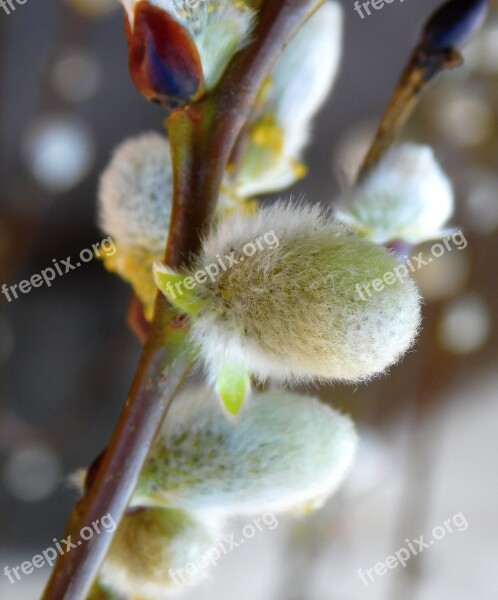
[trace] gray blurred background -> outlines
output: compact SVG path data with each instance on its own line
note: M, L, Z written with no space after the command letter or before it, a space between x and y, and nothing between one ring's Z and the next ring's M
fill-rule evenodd
M424 331L416 348L385 378L357 388L321 389L321 397L355 416L363 441L356 467L342 492L321 512L306 520L284 519L274 532L266 532L222 562L206 585L184 596L201 600L252 600L411 600L493 600L498 598L498 512L498 409L497 277L498 237L498 25L492 15L486 30L469 50L467 68L443 75L425 98L404 135L433 145L457 189L458 213L455 222L465 228L469 247L446 255L416 275L426 298ZM129 80L121 9L104 0L28 0L8 16L0 6L0 283L15 283L103 239L94 221L97 180L114 147L126 137L150 129L161 130L162 110L142 100ZM12 586L3 574L4 565L15 566L51 545L54 537L60 538L75 496L66 483L69 473L88 464L106 445L131 380L141 347L124 324L130 289L94 261L9 303L0 295L0 599L37 599L47 571L36 572ZM415 41L421 23L438 3L427 0L396 0L362 21L353 8L353 0L343 0L345 23L343 62L333 93L316 122L314 142L308 151L310 175L292 190L314 201L333 202L348 169L358 160ZM356 572L373 566L405 544L462 511L469 529L451 534L402 567L364 587Z

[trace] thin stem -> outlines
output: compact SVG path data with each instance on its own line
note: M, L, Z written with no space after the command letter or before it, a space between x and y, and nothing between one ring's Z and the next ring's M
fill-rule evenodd
M374 140L358 174L358 182L362 181L371 171L390 147L401 131L418 104L422 93L433 78L444 69L449 69L459 66L462 62L460 54L455 51L442 52L437 54L426 54L422 49L417 48L408 62L395 89L375 135Z
M170 137L175 180L173 208L169 236L178 242L169 246L165 261L172 267L183 265L198 253L202 234L209 225L216 205L225 168L240 132L246 122L258 92L271 67L284 47L324 0L268 0L263 5L253 36L253 42L234 58L222 80L212 95L197 104L172 114L167 124Z
M133 294L130 300L127 312L126 319L129 328L136 336L140 342L145 343L150 328L150 324L145 318L142 305L137 297Z
M420 40L413 52L392 95L391 100L382 119L370 149L359 171L358 182L362 181L380 160L400 132L417 105L422 92L433 78L443 70L453 68L462 64L463 60L459 50L479 29L484 23L489 7L489 0L449 0L434 12L422 29Z
M174 178L173 205L171 224L165 258L167 263L174 268L189 262L199 251L202 234L209 225L215 208L224 170L238 135L248 116L255 97L270 68L285 45L323 0L267 0L261 10L258 23L253 34L253 42L232 61L216 92L197 104L175 112L167 121L171 144ZM84 600L89 593L111 543L114 532L103 532L87 541L80 540L80 531L109 514L118 524L125 512L153 441L177 390L191 367L189 356L184 352L186 344L186 325L158 293L154 317L128 397L109 445L96 471L86 496L73 512L68 529L76 546L58 558L42 600Z
M59 558L45 592L43 598L75 600L86 598L102 561L112 540L112 532L101 530L100 535L93 535L89 541L82 540L80 533L85 526L91 529L94 522L100 523L104 515L111 515L117 524L125 511L152 442L175 393L190 369L190 360L185 351L186 325L171 308L159 308L158 317L146 342L130 392L107 450L104 454L88 492L79 507L77 518L73 517L67 532L76 546ZM161 343L161 339L169 339L167 348Z
M379 161L395 140L418 104L422 93L433 78L444 69L458 67L462 62L460 54L456 51L429 53L425 52L423 48L418 47L412 55L397 84L375 135L374 140L361 167L357 179L361 182L366 177Z

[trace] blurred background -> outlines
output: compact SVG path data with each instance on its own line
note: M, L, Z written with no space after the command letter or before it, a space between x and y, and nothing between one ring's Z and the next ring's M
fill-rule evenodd
M350 600L495 600L498 596L498 340L498 11L492 12L484 31L465 49L466 67L440 76L425 97L403 136L432 145L455 186L459 207L454 223L464 229L468 247L448 252L415 274L425 296L424 329L418 344L388 377L357 387L320 388L320 397L354 416L363 439L356 465L342 491L321 511L306 519L280 518L278 528L261 533L222 560L207 583L178 598L190 600ZM125 138L146 130L161 130L162 110L143 101L129 81L122 11L115 0L28 0L9 14L0 6L0 283L14 284L102 240L95 222L97 180L114 147ZM0 295L0 597L4 600L36 600L48 575L41 569L12 585L3 574L4 565L16 566L60 539L75 495L66 482L70 473L87 464L105 447L130 383L141 347L124 324L130 289L95 260L11 302ZM353 8L353 0L344 0L345 25L342 69L331 98L317 120L314 141L307 153L311 174L291 191L305 194L312 201L331 202L359 161L423 22L435 6L433 0L396 0L362 20ZM468 528L454 531L401 566L365 585L358 575L422 535L430 539L432 529L462 512Z

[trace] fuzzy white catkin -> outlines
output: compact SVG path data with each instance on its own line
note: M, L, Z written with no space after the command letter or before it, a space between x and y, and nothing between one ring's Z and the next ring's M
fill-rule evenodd
M187 564L199 562L215 545L219 533L216 528L202 523L184 511L155 508L149 508L123 518L117 530L110 549L99 575L99 582L103 587L126 598L145 600L156 600L179 590L186 585L193 583L205 574L202 568L185 576L184 570Z
M246 4L245 0L147 0L154 6L163 10L173 17L189 34L197 48L200 57L206 89L211 89L216 85L229 62L236 52L242 48L248 41L254 20L254 11ZM139 0L121 0L127 12L131 24L133 25L134 9Z
M410 143L391 148L359 187L346 196L337 213L338 217L347 222L361 234L378 243L400 240L415 244L443 236L449 232L443 228L453 214L454 206L454 196L450 182L436 160L431 147Z
M111 235L115 242L123 246L133 246L145 249L148 253L160 255L164 249L171 211L172 171L168 139L158 133L148 132L130 138L117 147L110 163L102 175L99 192L99 220L102 230Z
M146 318L152 318L154 301L156 291L151 272L153 262L163 256L171 213L172 169L168 140L163 136L152 132L138 135L127 140L117 147L110 162L101 177L98 198L99 224L104 233L111 236L116 246L116 254L103 258L106 269L116 273L131 284L136 295L143 305Z
M236 423L227 420L222 413L215 393L204 388L191 388L184 391L173 404L164 423L155 447L144 470L133 502L137 505L161 505L177 507L211 518L311 509L323 503L342 483L354 459L357 443L357 435L351 420L313 398L279 390L272 390L256 395L244 409Z
M192 293L204 304L192 324L191 336L214 379L222 364L242 366L262 381L268 378L292 382L319 379L325 380L362 381L380 373L397 361L412 344L418 331L420 320L420 295L412 279L395 280L380 291L373 291L371 282L393 272L398 266L398 259L384 248L351 234L341 223L327 218L318 207L277 205L260 210L250 218L233 217L221 223L205 241L196 269L201 270L233 251L233 256L243 259L214 278L196 286ZM243 248L249 242L258 250L249 257ZM364 285L370 285L370 293L361 292ZM262 249L257 249L257 239Z
M324 102L334 83L338 72L342 49L343 11L339 2L327 1L315 12L290 42L276 62L260 95L261 106L257 107L249 122L249 140L238 162L234 182L238 194L249 196L284 189L303 176L307 170L300 162L302 152L309 140L312 119Z
M305 145L309 140L310 121L325 101L337 76L342 52L343 22L343 10L340 3L328 0L321 5L300 30L286 48L270 73L271 83L269 89L267 102L269 107L274 110L278 121L287 129L286 149L289 155L299 155Z
M159 257L164 251L171 212L173 177L169 143L166 137L154 132L147 132L128 138L117 147L109 164L104 171L101 177L99 192L99 219L100 227L122 246L139 248L151 255ZM219 213L229 214L236 210L246 211L243 199L224 194L222 190L218 205Z
M105 266L131 284L135 293L141 301L147 318L151 318L156 290L152 275L152 263L161 259L164 253L172 206L172 166L169 143L166 137L154 132L147 132L129 138L117 147L109 164L101 176L98 198L99 225L104 233L111 236L116 246L116 254L104 258ZM222 216L238 210L245 212L250 210L250 202L222 192L218 204L218 215Z

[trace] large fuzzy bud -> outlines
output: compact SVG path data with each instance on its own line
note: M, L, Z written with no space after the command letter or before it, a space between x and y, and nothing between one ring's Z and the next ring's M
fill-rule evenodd
M301 162L302 151L308 142L311 121L329 93L337 74L341 55L342 37L342 8L338 2L327 1L312 16L291 41L275 64L261 91L255 108L247 127L248 134L243 145L243 151L237 158L233 173L233 183L238 194L246 196L280 190L290 185L305 175L306 169Z
M391 148L376 167L358 187L345 197L337 213L339 218L347 222L360 234L378 243L400 240L412 243L418 243L445 235L448 231L443 228L453 214L454 200L451 184L434 157L431 147L409 143L405 143L398 147Z
M164 253L171 214L172 182L172 168L168 138L157 133L151 132L140 134L126 140L117 147L109 164L102 175L99 192L99 221L101 229L115 241L117 252L104 258L106 268L118 274L131 284L144 308L146 317L151 319L156 289L152 276L153 261L161 260ZM218 207L218 215L228 215L237 210L252 212L251 203L222 192Z
M178 591L181 584L193 583L195 578L191 576L180 579L178 573L183 572L187 564L200 560L215 545L217 529L208 527L184 511L155 508L146 508L123 518L117 530L99 576L100 585L125 598L145 600L156 600L171 592ZM196 575L201 575L203 571L198 571Z
M176 507L193 512L207 519L267 512L302 511L318 506L332 494L343 481L353 461L357 443L357 436L351 420L313 398L275 390L256 395L235 424L227 420L220 411L215 393L200 387L185 390L173 403L140 480L134 501L138 505L158 505Z
M198 98L205 91L215 86L232 57L246 42L252 26L254 14L243 0L121 0L127 11L126 25L129 53L129 63L131 76L139 91L148 99L156 101L171 109Z
M394 277L379 291L372 291L371 282L398 272L398 260L389 250L351 234L341 223L328 219L318 207L277 205L260 210L255 216L243 218L236 216L221 223L204 242L203 251L192 274L173 287L167 269L156 265L156 280L161 290L174 302L192 315L191 335L211 373L221 387L231 390L246 370L261 380L268 378L293 382L318 379L357 382L381 373L398 360L414 341L420 323L420 297L414 282L406 277L407 269L402 264L404 277ZM360 292L366 285L368 294Z

